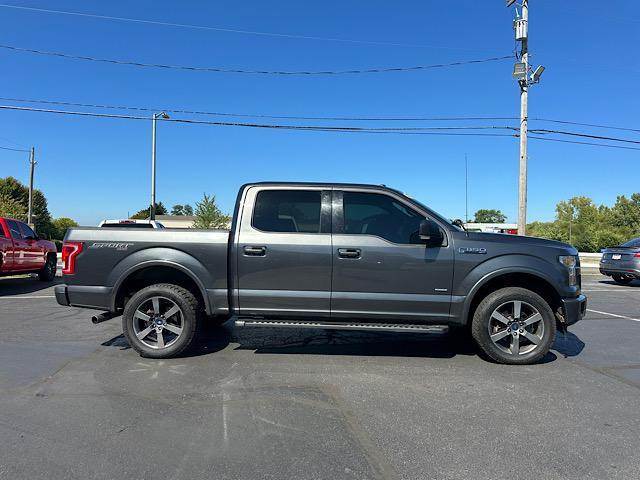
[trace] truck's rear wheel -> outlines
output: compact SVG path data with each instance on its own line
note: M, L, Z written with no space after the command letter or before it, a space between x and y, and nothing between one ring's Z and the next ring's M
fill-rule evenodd
M153 358L169 358L179 355L190 346L198 329L202 314L198 301L194 295L186 289L172 284L157 284L142 289L132 296L125 306L122 319L124 333L132 348L136 350L141 356Z
M534 292L523 288L510 287L494 291L481 301L476 310L472 322L472 334L475 341L484 354L496 362L508 364L532 364L542 359L548 352L555 338L556 330L556 323L552 310L544 299Z

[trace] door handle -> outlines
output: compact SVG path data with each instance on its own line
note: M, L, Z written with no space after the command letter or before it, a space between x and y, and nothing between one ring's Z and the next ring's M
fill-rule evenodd
M264 246L245 246L243 250L245 255L250 256L265 256L266 254L266 247Z
M341 248L339 249L338 250L338 256L341 258L348 258L355 259L360 258L361 254L361 250L359 249L347 248Z

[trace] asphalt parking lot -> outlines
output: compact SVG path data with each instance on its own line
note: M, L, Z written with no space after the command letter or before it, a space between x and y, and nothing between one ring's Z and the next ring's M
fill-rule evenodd
M0 278L0 468L1 479L152 479L536 479L640 479L640 281L622 288L597 274L585 273L582 286L589 299L589 315L566 335L559 335L553 350L541 364L530 366L501 366L481 360L468 345L454 337L391 333L370 333L252 329L235 331L231 325L208 329L191 357L159 361L140 358L123 339L118 318L95 327L89 321L92 311L57 306L52 287L28 278Z

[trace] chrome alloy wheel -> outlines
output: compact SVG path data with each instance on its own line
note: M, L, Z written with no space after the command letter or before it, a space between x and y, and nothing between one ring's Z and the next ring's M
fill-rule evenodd
M544 324L542 314L533 306L525 301L513 300L502 304L495 309L491 315L488 327L491 340L501 351L514 356L523 355L533 352L543 341L544 333Z
M147 299L140 304L133 315L133 329L134 333L139 340L148 347L156 349L162 349L168 347L177 341L184 329L184 316L182 311L178 305L168 298L160 296L156 296Z

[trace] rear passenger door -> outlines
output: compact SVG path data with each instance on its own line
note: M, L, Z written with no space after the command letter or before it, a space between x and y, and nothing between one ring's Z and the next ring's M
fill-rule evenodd
M318 187L288 187L255 186L247 190L239 226L238 244L236 249L238 290L237 295L240 314L257 316L328 317L330 312L332 258L331 247L331 194L329 190Z

